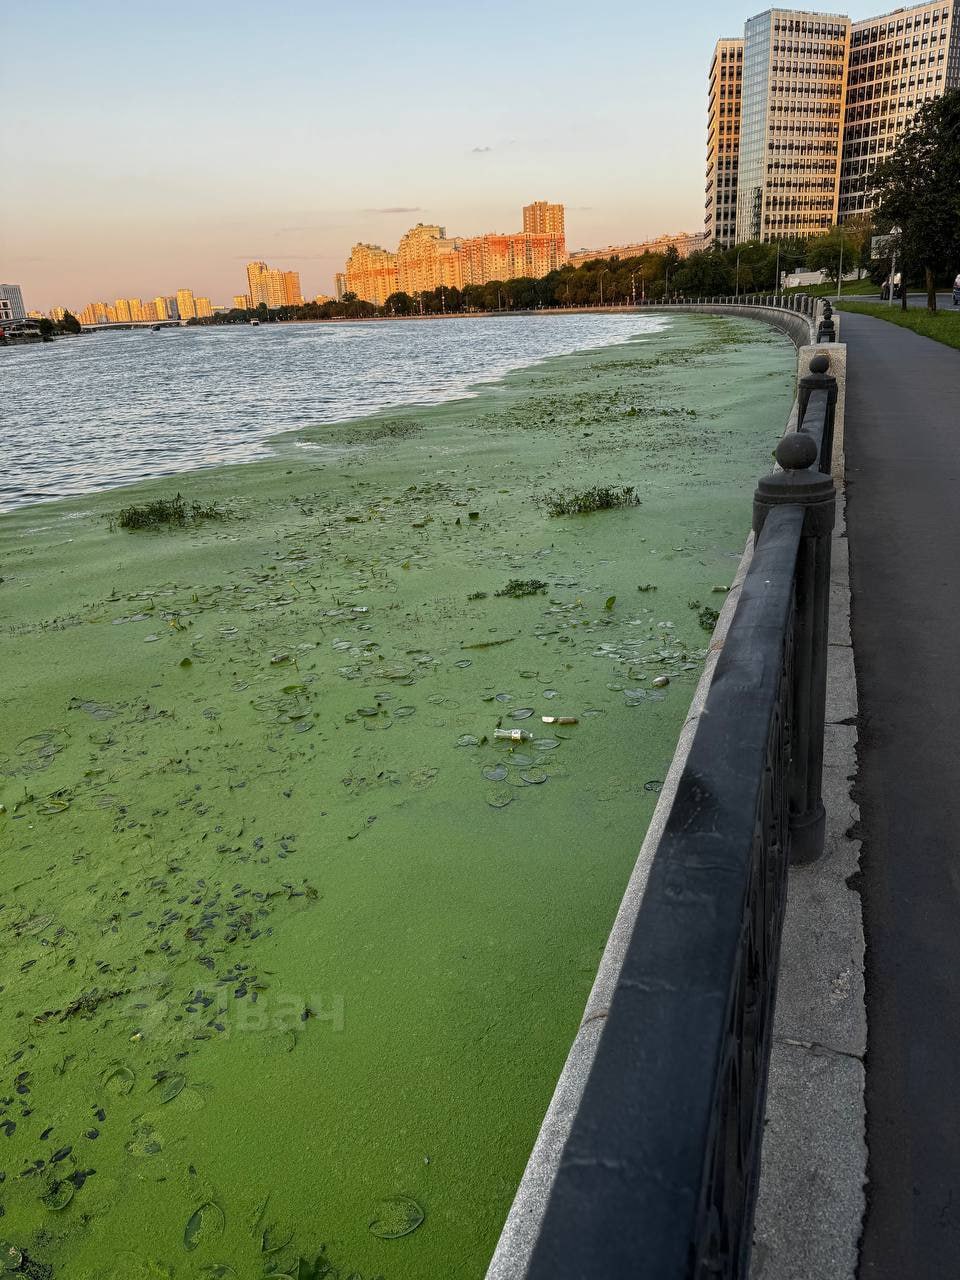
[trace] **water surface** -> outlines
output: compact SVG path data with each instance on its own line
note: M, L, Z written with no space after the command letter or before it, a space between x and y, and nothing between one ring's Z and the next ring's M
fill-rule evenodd
M471 388L550 356L603 346L659 329L665 321L651 316L575 314L369 323L260 325L96 332L50 344L0 349L0 510L227 462L241 462L269 456L268 437L282 431L363 416L388 406L436 403L464 395Z

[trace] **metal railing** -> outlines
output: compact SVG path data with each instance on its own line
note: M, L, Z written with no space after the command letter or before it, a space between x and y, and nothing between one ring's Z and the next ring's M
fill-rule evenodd
M817 308L822 300L807 294L742 294L737 295L689 296L672 294L663 298L658 302L645 299L639 305L654 307L677 305L710 305L764 307L790 311L813 318L817 313ZM829 310L831 303L827 302L825 306Z
M754 502L754 551L663 831L592 1064L562 1156L526 1274L528 1280L620 1280L745 1280L748 1274L788 862L807 862L823 851L824 809L821 797L831 536L835 517L835 487L830 472L836 387L825 356L817 355L798 387L798 429L784 434L775 452L780 468L758 482Z

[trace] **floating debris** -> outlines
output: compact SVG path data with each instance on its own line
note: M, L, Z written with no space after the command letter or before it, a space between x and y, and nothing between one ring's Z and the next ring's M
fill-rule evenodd
M651 683L654 688L662 688L668 686L670 683L670 678L665 675L656 676Z
M545 715L540 717L544 724L571 725L576 725L579 721L578 717L564 716L547 716ZM589 712L584 713L589 715Z
M663 782L659 780L651 780L644 783L644 791L651 792L657 794L662 790Z
M523 742L532 740L532 734L524 730L518 729L507 729L499 728L494 730L494 738L514 742Z

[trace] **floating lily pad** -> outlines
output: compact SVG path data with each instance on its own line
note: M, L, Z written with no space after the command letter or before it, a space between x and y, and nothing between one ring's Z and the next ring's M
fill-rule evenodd
M662 790L663 782L659 780L651 780L644 783L644 790L649 792L658 793Z
M459 747L474 747L479 745L479 740L475 735L464 734L459 737L456 744Z
M393 714L395 718L405 718L414 715L416 711L416 707L409 705L399 707L395 708Z
M469 667L472 665L471 660L463 659L464 660L459 660L454 663L454 667L464 669Z
M542 691L542 696L546 699L552 699L558 696L558 690L550 688L552 689L546 689Z
M4 1241L0 1241L0 1274L12 1274L19 1271L23 1260L23 1254L11 1243Z
M511 710L508 714L510 719L521 720L528 718L534 714L534 709L532 708L523 707Z
M273 1224L263 1231L261 1237L261 1253L275 1253L287 1246L292 1239L292 1232Z
M435 768L426 767L418 769L412 771L410 775L410 783L416 790L421 790L433 784L436 780L439 771Z
M72 1200L76 1189L73 1183L66 1179L54 1179L47 1183L40 1197L41 1202L48 1210L59 1212L66 1208Z
M512 701L512 695L502 692L496 694L495 697L497 701L504 703Z
M168 1077L161 1083L160 1094L161 1103L168 1103L178 1096L185 1086L187 1082L186 1077L181 1074L177 1074Z
M225 1223L223 1211L213 1202L206 1202L197 1208L189 1219L184 1230L183 1242L185 1249L192 1252L202 1244L206 1245L223 1234Z
M546 782L548 777L547 773L544 769L537 767L533 767L521 772L520 776L524 783L531 785L538 785Z
M424 1221L424 1211L413 1199L403 1196L396 1196L379 1201L374 1207L373 1216L368 1225L370 1232L380 1239L398 1239L415 1231Z
M357 714L363 717L376 717L379 713L379 708L373 707L363 707L357 709Z
M162 1144L158 1135L150 1123L142 1123L136 1126L133 1137L125 1145L125 1149L128 1155L140 1158L156 1156L162 1152Z
M108 1069L102 1081L103 1088L116 1095L126 1095L130 1093L137 1081L134 1072L124 1065L120 1064Z
M546 737L534 739L532 745L541 751L547 751L555 749L560 745L560 740L553 738Z
M489 781L497 782L502 781L507 777L508 771L506 766L502 764L494 765L483 769L483 777Z
M509 805L515 798L511 791L506 788L499 788L486 796L487 801L490 806L496 809L502 809Z

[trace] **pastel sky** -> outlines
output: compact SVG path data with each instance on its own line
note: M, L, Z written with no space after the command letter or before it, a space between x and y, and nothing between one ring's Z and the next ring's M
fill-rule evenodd
M416 221L439 222L453 235L519 229L522 204L538 198L566 204L568 247L597 246L702 227L706 72L716 37L738 33L753 10L724 0L677 5L621 0L589 5L580 0L351 0L29 0L0 9L4 89L0 136L0 280L21 283L28 308L81 307L91 299L156 295L187 286L221 304L245 289L244 263L254 257L301 272L304 295L328 292L353 242L367 239L394 248L401 233ZM883 7L861 1L845 10L856 19Z

